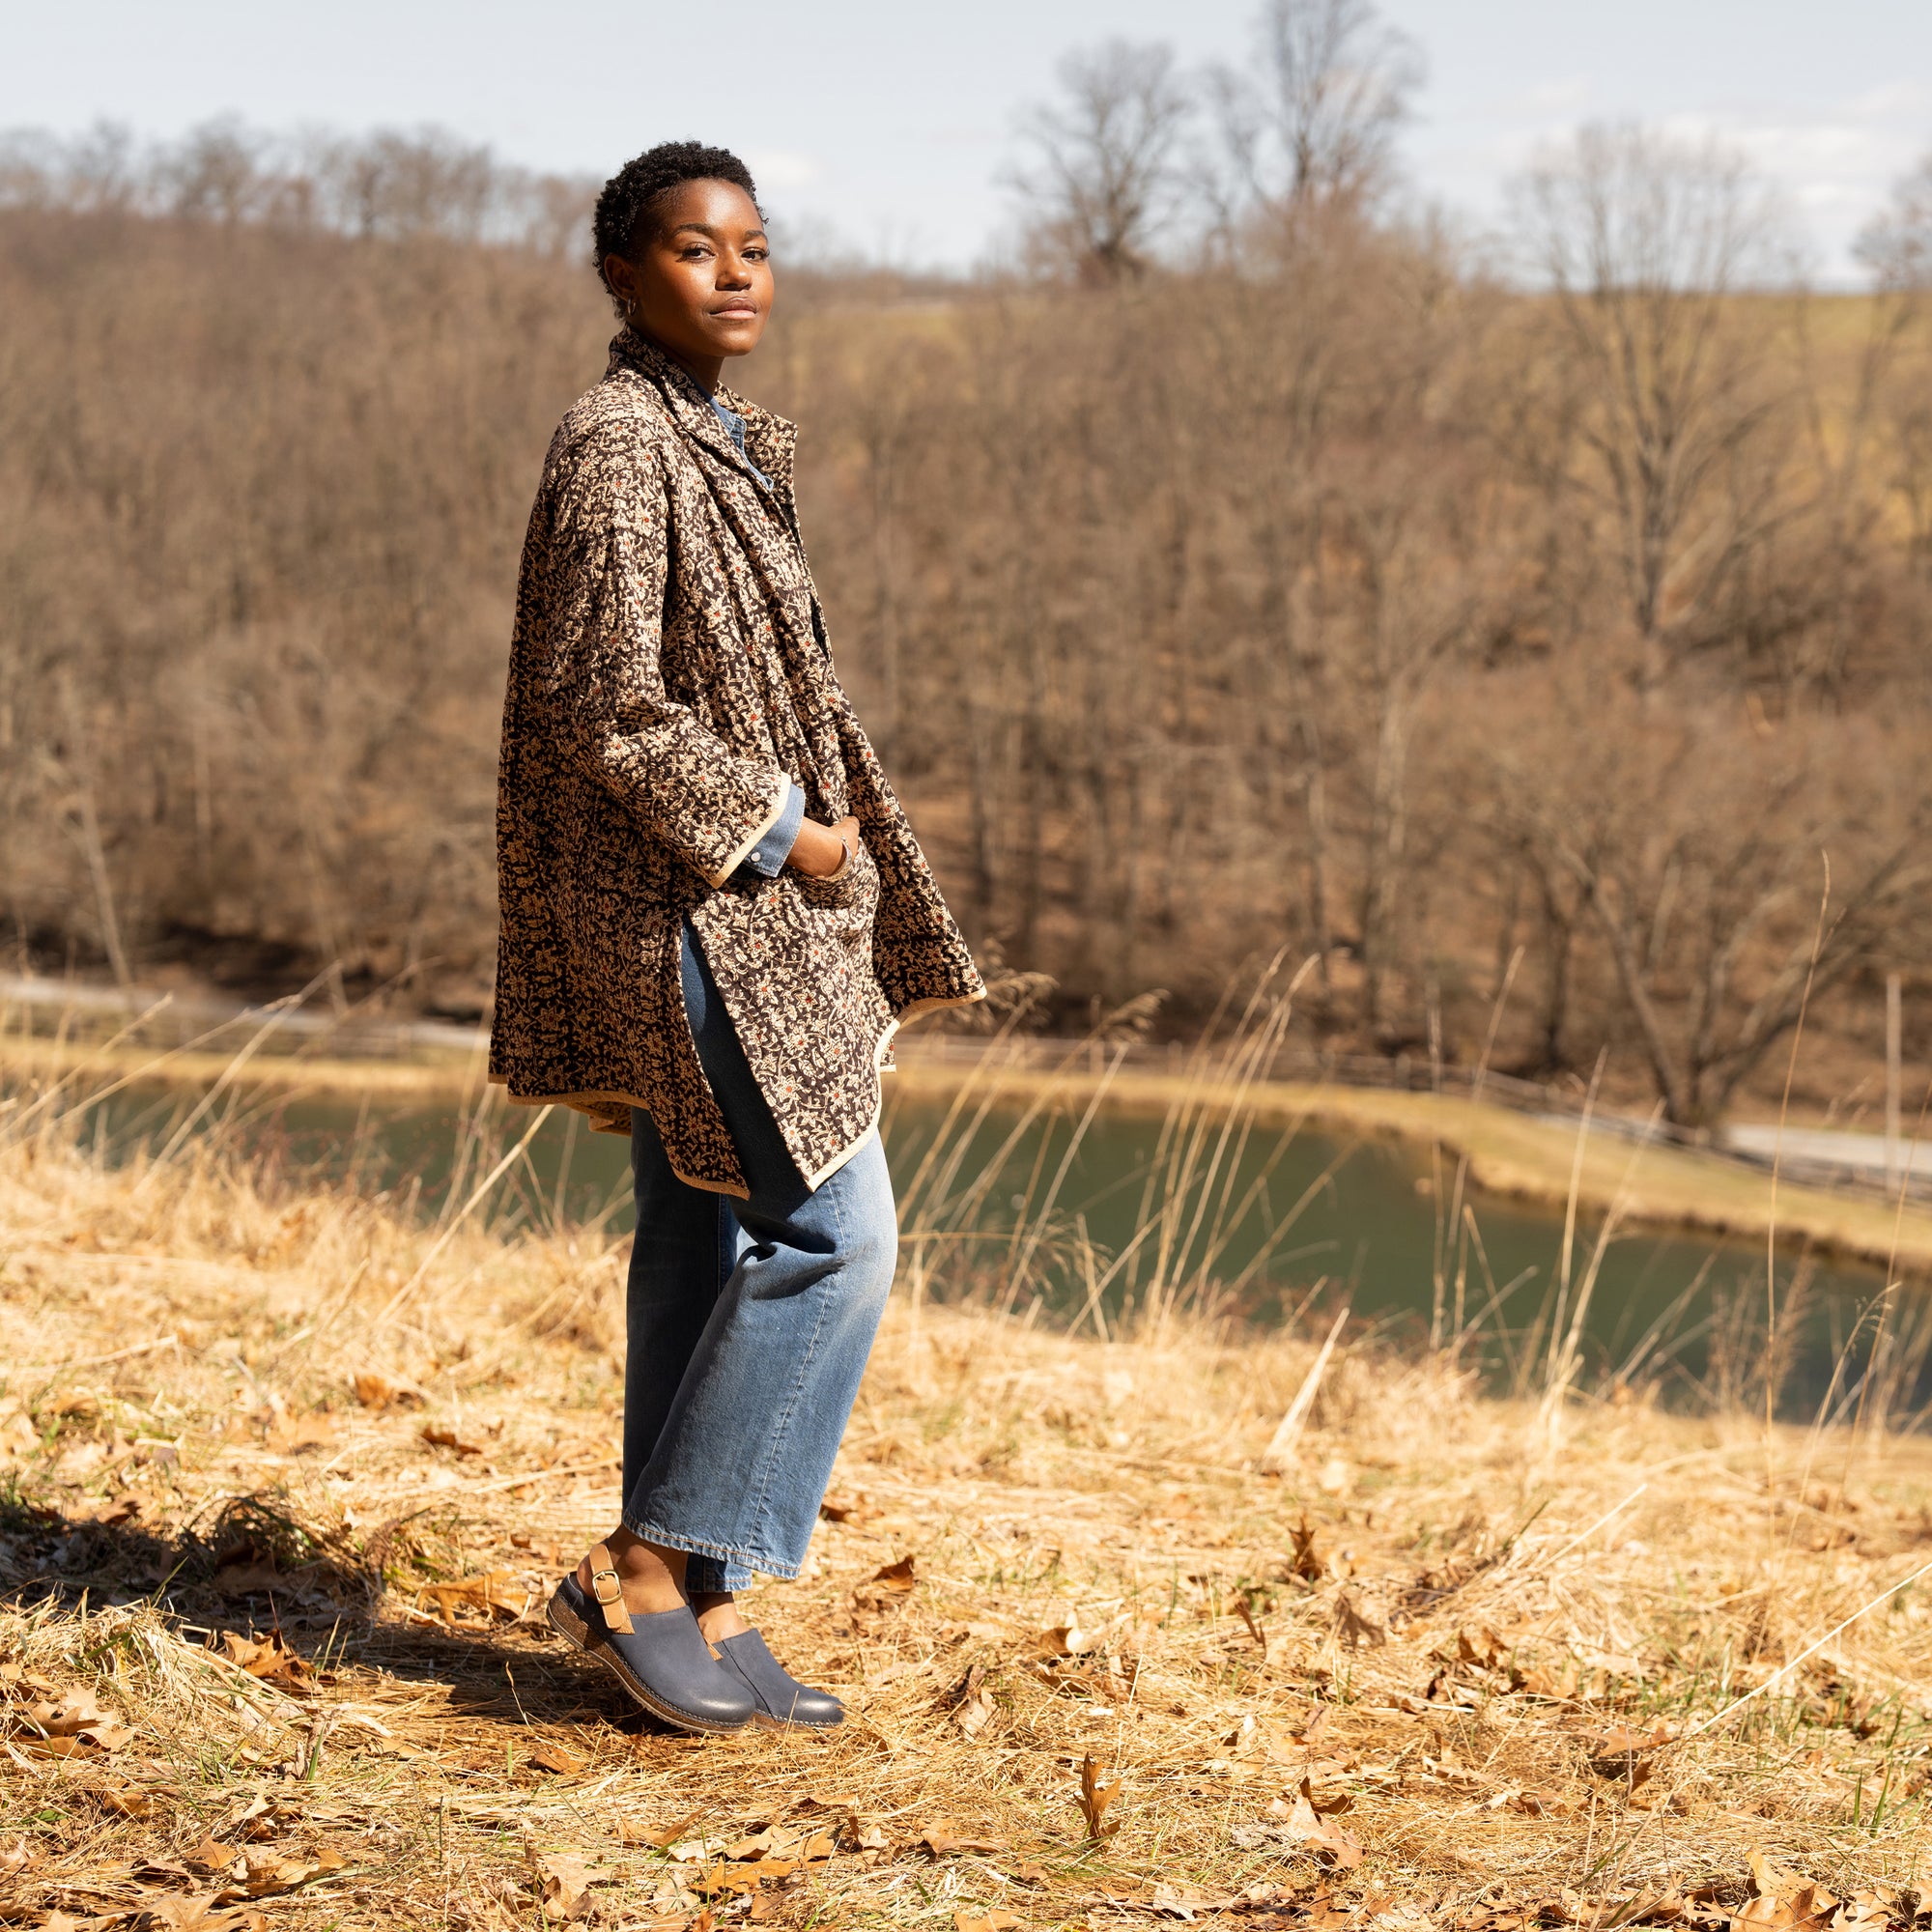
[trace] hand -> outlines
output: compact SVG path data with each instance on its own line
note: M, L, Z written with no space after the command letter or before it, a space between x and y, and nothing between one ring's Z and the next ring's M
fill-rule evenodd
M846 861L848 853L857 849L860 839L859 822L855 816L848 816L828 827L809 818L804 819L786 863L810 877L826 877L839 870Z

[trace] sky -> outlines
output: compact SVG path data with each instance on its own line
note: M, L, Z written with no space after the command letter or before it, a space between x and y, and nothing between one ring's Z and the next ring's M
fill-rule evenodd
M1059 55L1115 35L1168 43L1185 63L1242 60L1258 0L752 0L664 6L649 0L332 0L297 7L261 0L94 0L85 8L0 0L0 127L76 132L102 117L161 136L226 115L270 129L440 126L534 168L603 176L655 139L691 136L732 146L747 157L775 216L907 264L961 266L1011 240L1012 203L999 177L1014 156L1014 116L1048 91ZM1851 244L1896 177L1932 147L1932 0L1381 0L1383 14L1417 43L1429 71L1402 149L1415 191L1482 226L1499 220L1505 182L1545 145L1592 119L1633 119L1735 141L1782 187L1823 280L1855 280Z

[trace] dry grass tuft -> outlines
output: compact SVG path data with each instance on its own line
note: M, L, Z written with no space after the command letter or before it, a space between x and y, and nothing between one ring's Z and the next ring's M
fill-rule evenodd
M808 1578L753 1591L750 1610L801 1673L838 1689L854 1715L838 1734L696 1740L656 1731L538 1623L550 1581L615 1514L621 1257L602 1238L453 1233L389 1322L375 1318L421 1269L436 1233L351 1194L272 1195L212 1156L107 1172L47 1136L0 1146L0 1922L74 1926L414 1925L929 1923L978 1929L1238 1918L1245 1924L1903 1926L1919 1909L1932 1677L1932 1587L1889 1588L1932 1557L1932 1454L1923 1442L1813 1435L1608 1405L1487 1401L1450 1361L1337 1348L1279 1475L1261 1464L1318 1351L1304 1337L1235 1340L1173 1315L1161 1340L1071 1340L978 1308L903 1302L893 1310L848 1437Z

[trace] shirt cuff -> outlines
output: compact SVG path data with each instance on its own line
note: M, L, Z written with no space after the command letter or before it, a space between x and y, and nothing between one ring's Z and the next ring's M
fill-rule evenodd
M740 868L766 878L776 877L782 868L796 839L805 815L805 794L796 783L787 779L785 798L778 818L746 857Z

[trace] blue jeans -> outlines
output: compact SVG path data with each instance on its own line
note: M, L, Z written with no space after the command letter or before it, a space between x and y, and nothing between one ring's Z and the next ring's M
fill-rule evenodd
M673 1174L651 1118L634 1108L632 1146L638 1226L628 1277L622 1524L647 1542L688 1552L687 1589L699 1593L743 1588L754 1573L796 1577L891 1287L896 1260L895 1205L877 1131L814 1192L809 1191L761 1095L688 923L682 958L684 1001L701 1065L725 1119L752 1191L748 1201L687 1185Z

